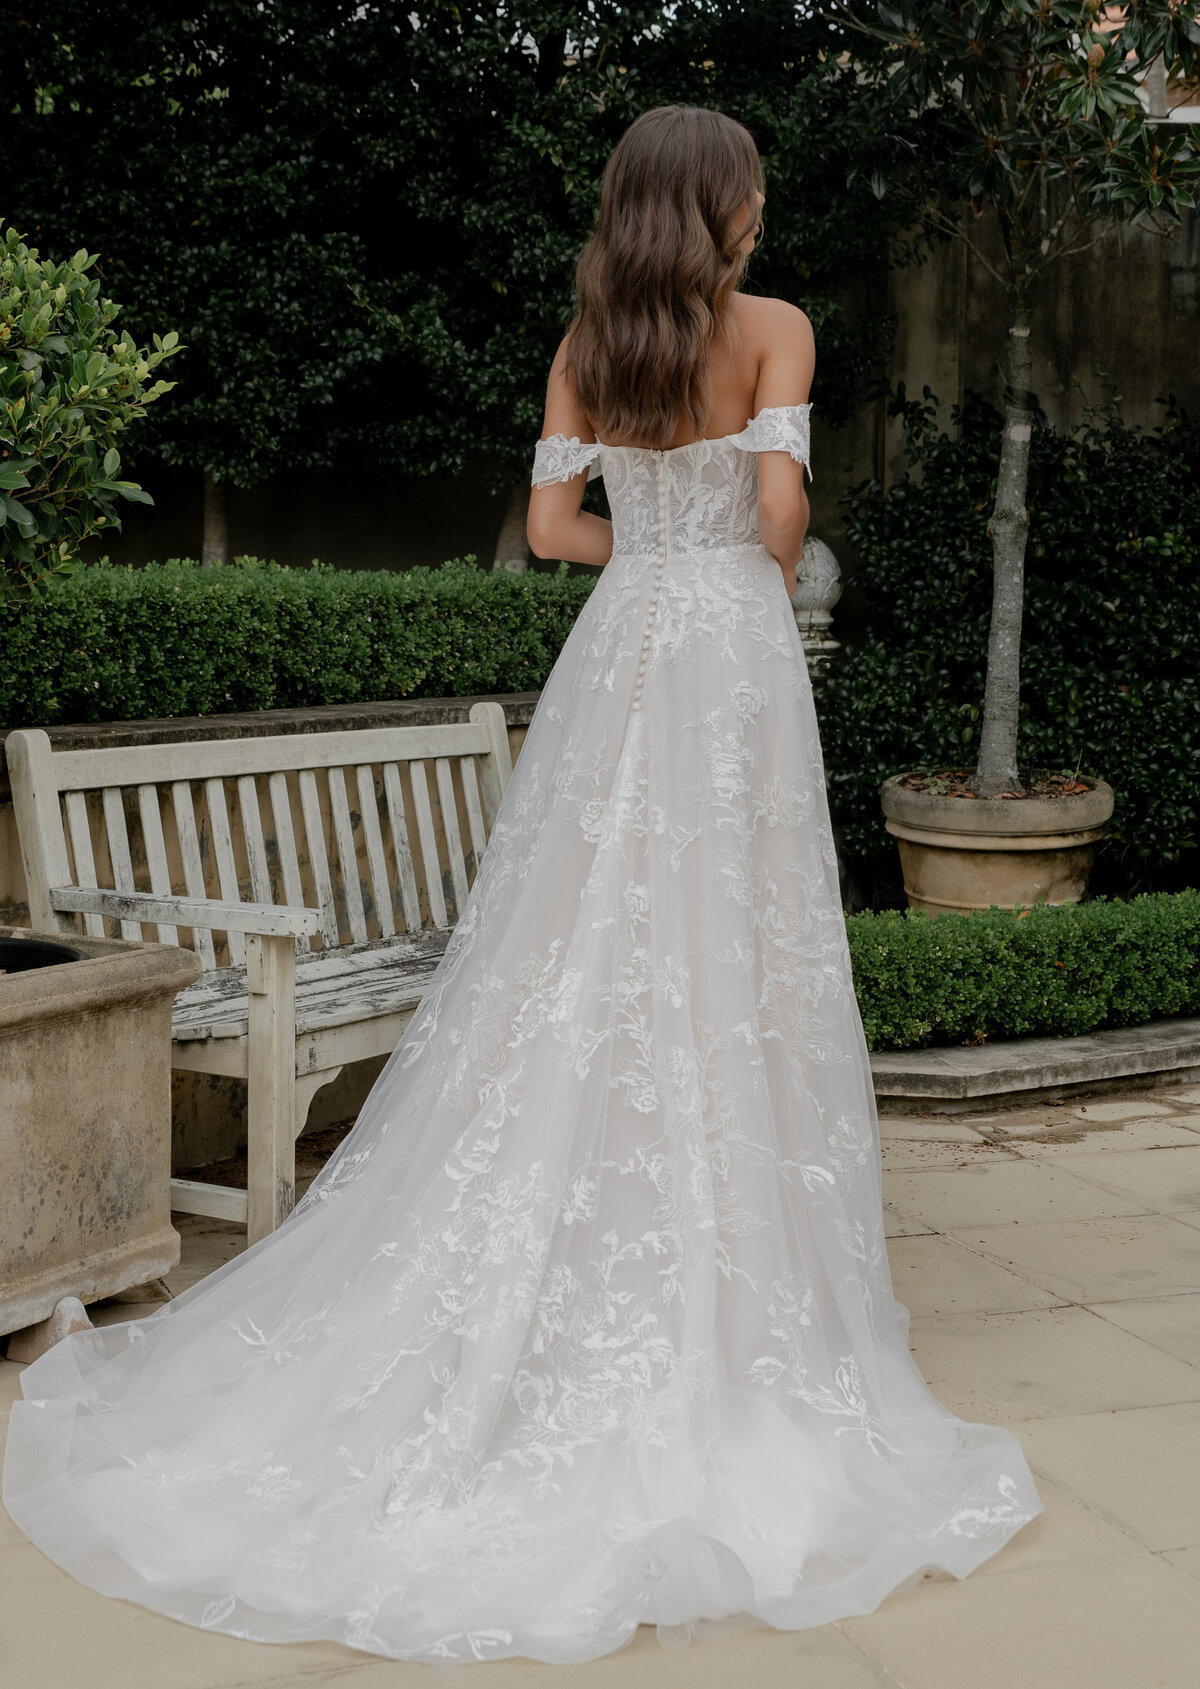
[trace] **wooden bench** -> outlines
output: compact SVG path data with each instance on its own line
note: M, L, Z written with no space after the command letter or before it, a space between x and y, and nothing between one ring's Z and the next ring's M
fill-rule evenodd
M248 1081L248 1190L172 1179L173 1209L246 1222L251 1243L279 1225L294 1205L294 1147L315 1092L353 1061L391 1052L426 989L466 898L511 769L505 715L497 703L477 703L466 723L56 752L43 730L12 731L6 749L34 929L105 935L107 922L123 937L186 945L198 952L206 973L176 998L172 1066L186 1071L243 1077Z

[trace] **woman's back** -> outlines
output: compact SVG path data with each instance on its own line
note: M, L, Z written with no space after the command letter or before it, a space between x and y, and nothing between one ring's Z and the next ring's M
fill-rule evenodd
M712 404L701 436L687 419L681 419L667 449L702 439L720 439L739 432L763 407L806 402L813 371L812 334L804 313L785 301L735 293L729 302L730 332L714 340L706 376ZM638 438L615 438L601 431L599 437L612 444L642 445ZM579 419L593 439L598 435L593 423L580 408Z
M568 367L568 341L564 341L551 373L543 434L535 459L529 521L530 542L538 553L601 565L620 553L658 553L665 545L674 555L733 546L765 547L791 594L808 515L802 466L809 461L809 386L813 362L812 331L803 312L781 300L734 295L728 305L729 331L715 338L706 380L710 404L702 433L682 418L664 448L597 429L581 403ZM582 510L585 469L590 476L604 472L612 523Z

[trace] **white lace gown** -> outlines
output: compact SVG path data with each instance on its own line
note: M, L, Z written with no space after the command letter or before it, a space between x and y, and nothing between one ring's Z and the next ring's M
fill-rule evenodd
M931 1395L910 1356L885 1254L876 1112L851 975L808 671L781 573L756 536L757 450L808 458L808 406L765 410L740 434L663 451L541 441L535 481L603 471L614 518L614 550L543 691L471 896L432 987L345 1143L282 1229L147 1319L73 1336L28 1368L9 1434L4 1498L17 1524L83 1583L205 1628L265 1641L330 1638L399 1659L583 1661L622 1647L647 1622L668 1645L754 1623L796 1629L867 1611L932 1566L963 1577L1041 1510L1029 1471L1011 1434L955 1418Z

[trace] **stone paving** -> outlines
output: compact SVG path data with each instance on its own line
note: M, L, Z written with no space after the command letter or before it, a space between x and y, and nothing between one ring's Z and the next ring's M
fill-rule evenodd
M898 1297L911 1308L913 1352L935 1392L960 1415L1008 1425L1020 1437L1037 1478L1046 1511L967 1581L932 1576L871 1614L800 1634L758 1630L669 1652L645 1626L626 1650L585 1666L561 1667L521 1660L448 1667L384 1661L332 1644L265 1646L206 1634L83 1589L45 1560L0 1511L0 1680L7 1689L225 1689L257 1685L397 1689L437 1683L460 1689L720 1689L735 1681L757 1689L1195 1689L1200 1676L1200 1090L1194 1084L973 1115L885 1118L882 1122L891 1256ZM237 1252L241 1236L219 1222L179 1216L185 1251L167 1287L177 1292ZM0 1434L18 1389L18 1366L0 1360ZM92 1310L103 1321L133 1317L154 1303L110 1302Z

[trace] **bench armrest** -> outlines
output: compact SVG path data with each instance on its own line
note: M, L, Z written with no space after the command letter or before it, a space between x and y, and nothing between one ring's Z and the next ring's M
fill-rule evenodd
M132 921L206 930L218 930L266 936L314 936L321 931L321 911L304 907L247 904L91 888L61 887L50 890L51 907L59 911L101 915Z

